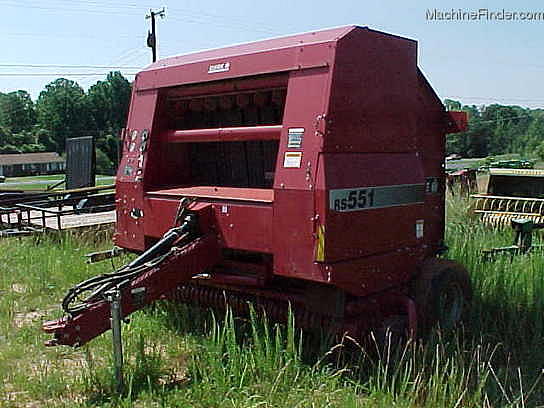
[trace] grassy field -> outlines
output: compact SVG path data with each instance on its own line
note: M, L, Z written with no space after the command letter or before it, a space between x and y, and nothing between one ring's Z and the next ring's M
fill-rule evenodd
M30 176L12 177L8 177L5 182L22 182L26 181L53 180L59 180L63 178L65 176L62 174L53 174L49 175Z
M4 183L0 183L0 190L5 189L14 189L37 190L46 190L48 186L53 185L59 181L64 179L64 174L58 174L56 175L28 176L22 177L11 177L6 179ZM96 175L96 186L112 184L114 183L114 177L110 176ZM64 184L59 187L64 189Z
M465 326L453 333L436 333L425 343L414 343L378 351L363 350L348 339L338 344L301 333L292 328L270 325L256 319L242 320L228 316L215 320L210 313L164 303L135 314L124 328L127 391L121 396L116 396L112 377L111 340L108 332L81 349L42 347L46 336L40 332L41 321L61 315L58 305L67 287L89 276L110 271L113 266L107 262L90 266L85 265L82 255L97 248L108 248L107 240L89 236L52 236L37 238L16 239L0 241L0 407L170 407L526 407L544 406L544 279L542 254L484 262L479 253L482 248L511 243L511 232L490 231L468 217L466 201L456 200L448 204L447 242L450 248L448 256L465 264L471 273L474 289L473 304Z

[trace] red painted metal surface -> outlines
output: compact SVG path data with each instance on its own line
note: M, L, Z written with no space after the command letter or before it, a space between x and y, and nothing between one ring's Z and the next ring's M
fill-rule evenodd
M279 140L282 128L281 124L276 126L235 127L229 128L206 129L188 130L175 130L166 134L165 139L165 143L207 142L212 142L219 141L223 142L251 140L255 141L260 140Z
M187 197L206 198L220 200L233 200L254 202L271 203L274 201L274 190L268 189L256 189L240 188L226 187L204 186L191 187L177 188L153 191L149 191L149 196L161 196L181 198L182 197Z
M447 112L449 118L447 132L452 133L464 132L464 131L468 130L468 112L451 111Z
M393 252L405 246L413 247L419 245L415 232L415 221L423 218L426 210L424 202L414 204L393 206L386 208L371 208L363 211L343 212L332 211L328 208L321 208L325 232L324 257L325 262L334 262L359 258L389 251ZM328 204L327 191L333 189L344 189L356 186L362 187L369 186L425 185L425 179L420 160L415 153L327 153L320 156L318 185L323 185L324 190L319 189L316 194L319 202ZM349 171L345 171L345 165L349 161Z
M150 66L136 76L117 184L117 245L142 252L171 227L181 197L193 197L199 204L211 206L200 225L213 233L231 267L216 278L215 285L236 289L257 282L251 265L260 264L272 273L264 288L273 297L289 291L288 287L304 283L331 288L368 306L368 296L391 296L396 302L384 298L380 316L387 314L387 305L410 317L412 312L403 290L424 259L435 256L444 246L444 169L445 133L463 129L463 116L446 111L417 65L417 41L358 27L350 26L165 59ZM290 283L280 288L277 281Z
M204 223L206 227L213 230L222 246L229 248L268 253L272 253L272 233L273 211L271 200L273 196L273 190L266 190L254 195L250 200L244 200L239 195L236 201L232 201L233 194L226 194L222 191L214 192L212 188L207 194L202 193L202 189L194 188L166 190L165 194L158 192L150 193L145 201L144 214L161 214L152 220L144 223L144 235L149 238L159 238L171 227L177 210L179 200L183 195L191 197L199 197L200 204L209 203L211 213L209 218ZM238 190L238 189L224 189L219 190Z

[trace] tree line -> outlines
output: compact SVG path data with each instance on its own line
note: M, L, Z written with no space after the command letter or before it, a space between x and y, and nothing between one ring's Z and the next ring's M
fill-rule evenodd
M105 79L93 85L85 92L81 86L72 80L60 78L46 85L34 103L27 91L21 90L8 93L0 93L0 154L54 151L62 154L65 150L65 139L74 137L94 136L97 148L97 171L110 174L114 172L118 154L118 140L120 131L125 125L131 91L131 83L119 72L110 72Z
M537 157L544 158L544 109L531 109L518 106L508 106L496 104L478 106L474 105L463 105L458 101L447 99L443 102L448 110L461 110L467 112L469 117L469 126L466 132L448 135L446 149L448 154L456 153L464 157L484 157L503 154L516 153L529 157Z

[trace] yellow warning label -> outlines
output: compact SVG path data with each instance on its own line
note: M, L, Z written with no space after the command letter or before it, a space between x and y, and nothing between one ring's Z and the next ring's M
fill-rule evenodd
M317 236L316 251L315 258L317 262L323 262L324 260L325 246L325 229L324 225L319 225L317 229Z

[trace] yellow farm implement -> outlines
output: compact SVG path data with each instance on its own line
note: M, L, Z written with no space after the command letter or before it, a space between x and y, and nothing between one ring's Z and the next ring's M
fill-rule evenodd
M528 169L515 169L491 168L489 172L489 180L486 194L476 194L472 196L474 212L479 215L486 224L502 227L509 226L512 220L521 218L528 219L535 223L544 223L544 170Z

